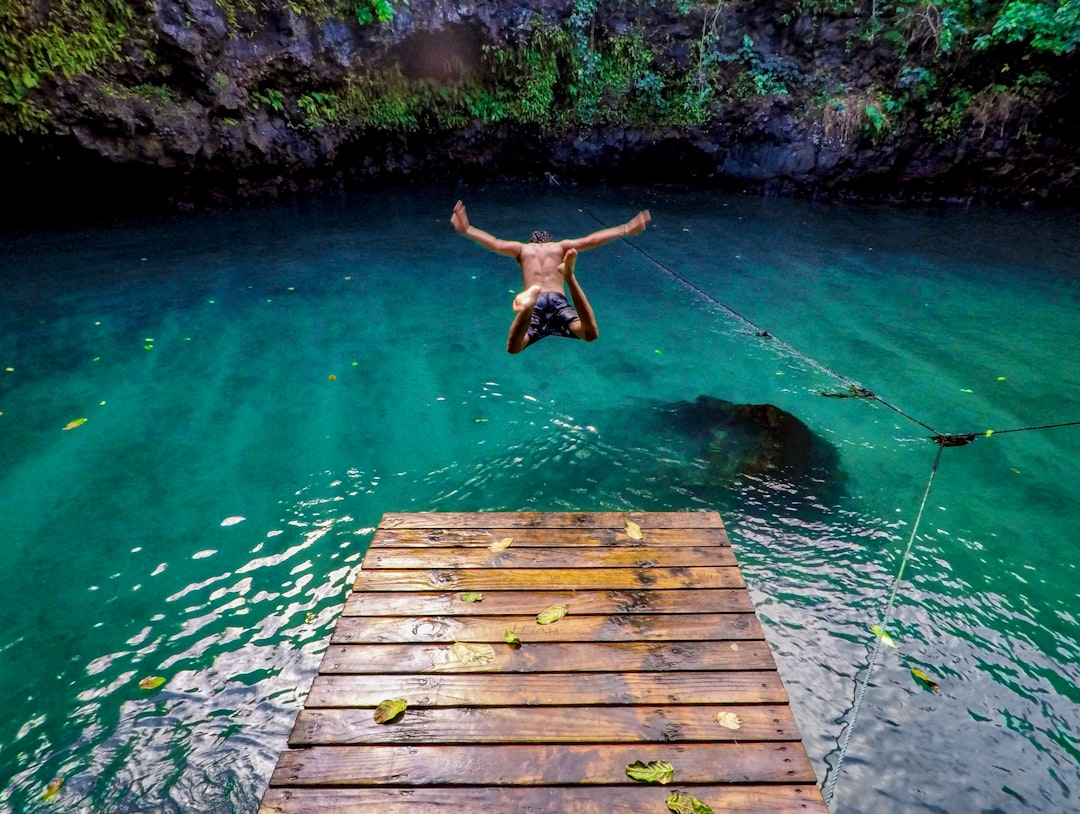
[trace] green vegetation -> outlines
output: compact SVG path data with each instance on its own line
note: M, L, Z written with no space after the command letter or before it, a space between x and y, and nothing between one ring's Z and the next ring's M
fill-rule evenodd
M120 57L122 43L130 32L135 19L135 8L122 0L67 0L42 6L29 0L0 0L0 134L42 130L49 114L32 98L33 91L45 80L56 77L68 80L91 72Z
M850 50L893 46L897 58L891 81L882 72L871 87L835 88L748 34L741 37L726 28L734 4L680 0L662 6L702 30L699 38L685 41L679 58L671 58L671 45L640 25L610 31L605 23L617 0L576 0L565 20L535 17L516 41L483 45L474 64L453 66L450 80L409 77L393 61L373 62L368 71L339 78L334 85L304 84L302 77L266 78L250 95L250 109L264 111L301 130L328 127L430 130L513 122L556 133L579 127L626 126L653 128L706 125L735 106L769 104L770 97L790 96L789 108L809 117L820 116L826 137L843 144L860 138L879 142L915 125L942 142L973 126L981 133L1029 132L1017 121L1037 114L1036 99L1054 84L1047 74L1010 72L1003 65L988 84L985 71L976 86L966 86L959 66L975 52L1008 53L1013 61L1037 53L1044 61L1075 52L1080 41L1080 0L800 0L779 22L792 25L802 15L856 15L861 27L844 45ZM97 78L101 94L116 84L114 68L128 54L141 52L149 66L159 62L149 32L150 1L98 0L0 0L0 133L12 134L44 129L49 119L38 89L49 79ZM285 0L290 13L319 22L332 18L367 25L387 25L404 0ZM219 0L226 19L236 34L248 33L266 12L266 0ZM183 93L155 76L113 92L182 105ZM618 0L618 9L630 19L662 4L657 0L629 4ZM211 86L222 92L233 82L223 69L211 74ZM217 110L218 121L242 113Z
M358 0L356 7L356 18L362 24L366 25L377 21L380 24L386 24L393 19L395 12L395 3L391 0ZM409 0L402 0L407 5Z

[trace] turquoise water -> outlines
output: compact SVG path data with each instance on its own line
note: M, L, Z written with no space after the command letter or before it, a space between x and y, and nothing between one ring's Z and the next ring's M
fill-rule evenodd
M0 235L0 571L6 575L6 621L0 639L0 812L254 812L374 527L383 511L717 509L725 518L787 686L808 751L836 812L1058 812L1077 809L1080 792L1080 602L1076 567L1080 426L1006 433L1000 431L1080 420L1080 229L1072 215L964 210L911 210L653 191L480 188L395 190L254 210L106 221ZM550 339L514 358L503 351L517 266L454 235L447 220L456 197L465 197L474 223L502 236L583 234L650 206L655 222L643 236L583 254L577 271L601 322L597 344ZM796 415L835 450L838 463L802 478L712 477L702 449L657 408L703 395L744 403L772 403ZM861 693L874 641L869 629L888 608L896 648L882 647ZM927 494L938 450L929 432L981 434L970 445L943 450ZM831 370L871 390L886 402L821 397L847 387ZM933 694L910 676L916 666L941 685ZM139 689L140 679L164 677L159 689ZM55 777L65 781L57 795L42 799ZM755 337L760 326L783 342Z

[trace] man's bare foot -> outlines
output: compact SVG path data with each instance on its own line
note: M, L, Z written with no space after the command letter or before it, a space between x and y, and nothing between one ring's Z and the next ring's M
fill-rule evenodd
M564 280L568 281L574 276L574 272L578 250L574 248L569 248L565 254L562 263L557 267Z
M512 306L515 312L521 312L533 308L537 301L541 288L539 285L534 285L521 292L514 298Z

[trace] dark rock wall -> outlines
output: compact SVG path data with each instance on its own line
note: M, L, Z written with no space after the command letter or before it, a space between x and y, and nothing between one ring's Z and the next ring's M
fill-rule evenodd
M1080 107L1077 57L1038 58L1014 49L966 50L947 55L914 34L907 40L868 35L866 9L826 13L800 2L698 4L593 1L586 34L595 42L640 32L653 55L653 68L670 80L700 70L706 32L735 93L716 94L703 121L564 122L561 128L507 119L485 124L479 116L447 126L420 120L411 126L378 126L353 118L311 120L297 104L339 91L358 77L390 74L431 87L466 79L498 81L485 54L493 48L517 49L540 29L564 29L585 0L410 0L385 24L359 24L349 4L299 7L280 1L155 0L123 45L122 59L72 79L54 76L33 91L49 118L42 132L18 132L0 137L0 168L17 194L45 195L44 189L81 179L91 188L182 200L268 196L365 180L541 179L549 172L564 182L633 182L708 185L764 193L897 199L1077 203L1080 166ZM1022 92L1002 83L1011 63L1046 78L1038 88ZM883 119L866 120L871 106Z

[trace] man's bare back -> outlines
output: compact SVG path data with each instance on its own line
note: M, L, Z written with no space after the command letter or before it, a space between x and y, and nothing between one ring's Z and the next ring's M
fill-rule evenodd
M547 335L570 336L593 342L599 335L595 317L586 297L575 277L575 264L579 252L600 246L618 238L639 235L651 220L648 210L643 210L625 224L596 231L584 237L554 241L544 233L534 233L534 240L526 243L498 238L470 224L464 202L458 201L453 210L451 222L457 232L495 253L514 258L520 265L525 289L514 298L512 305L516 315L511 327L507 343L508 352L515 354ZM565 293L568 289L576 311L566 304ZM537 307L542 297L547 298Z

